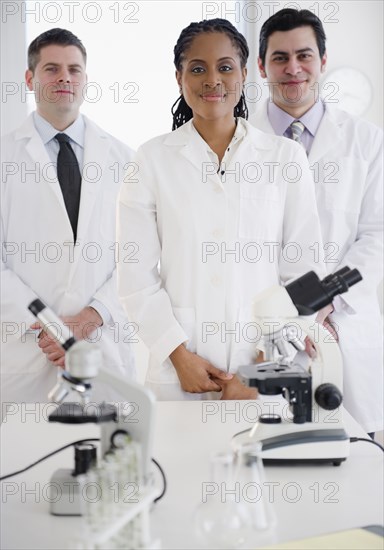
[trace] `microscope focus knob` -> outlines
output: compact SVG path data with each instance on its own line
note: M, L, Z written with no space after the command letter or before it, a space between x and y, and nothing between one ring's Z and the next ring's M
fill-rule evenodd
M326 410L332 410L337 409L341 405L343 398L342 394L338 388L338 387L333 384L329 383L323 383L316 389L315 394L315 399L320 407Z
M260 423L269 424L278 424L282 422L281 416L277 414L261 414L259 420Z

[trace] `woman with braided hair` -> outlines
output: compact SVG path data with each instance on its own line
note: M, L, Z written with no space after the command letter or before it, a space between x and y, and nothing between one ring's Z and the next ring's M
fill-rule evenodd
M176 73L180 96L172 108L173 132L153 139L141 146L136 156L137 172L127 179L120 194L118 233L121 250L134 250L134 254L120 258L118 269L119 295L130 319L137 323L139 335L149 349L150 355L146 382L160 399L253 398L256 390L244 386L236 375L239 366L255 362L261 334L252 312L252 299L260 292L273 284L284 283L312 269L323 275L322 265L316 264L312 253L314 241L320 243L320 231L311 176L304 150L290 140L260 132L245 122L248 114L244 92L248 47L245 39L229 21L213 19L191 24L183 30L174 49Z
M196 36L202 33L212 32L221 33L227 36L237 51L240 61L243 85L246 75L246 65L249 54L248 46L244 37L229 21L221 19L214 19L212 20L205 20L199 23L192 23L186 28L182 32L174 49L174 63L178 73L177 79L179 84L181 95L172 107L173 123L172 130L176 129L193 118L193 113L191 107L187 103L182 93L182 88L180 80L182 72L182 65L184 58L184 53L189 47ZM236 85L241 92L240 98L234 109L234 118L241 117L248 119L248 111L243 88L237 80L235 80L235 88L231 91L236 91ZM229 68L223 67L222 71L228 72ZM197 68L195 72L200 71Z

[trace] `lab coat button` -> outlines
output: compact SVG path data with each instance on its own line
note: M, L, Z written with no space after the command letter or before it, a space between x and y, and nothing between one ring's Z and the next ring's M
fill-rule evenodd
M217 287L219 287L221 285L222 281L221 277L217 276L212 276L211 278L211 282L212 286Z
M212 232L212 236L217 239L222 237L223 235L223 234L222 230L218 229L216 229Z

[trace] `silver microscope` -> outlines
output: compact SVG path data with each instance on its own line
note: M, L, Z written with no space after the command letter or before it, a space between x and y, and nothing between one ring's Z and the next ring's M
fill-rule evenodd
M149 390L135 383L113 374L103 367L103 360L101 351L97 344L84 341L77 341L68 327L64 325L60 318L40 300L36 299L27 307L37 317L43 329L59 342L65 351L65 368L60 373L58 382L48 395L50 401L58 403L58 407L49 417L49 421L69 424L96 423L101 425L101 453L103 457L121 446L127 437L141 445L141 469L144 488L151 486L150 468L152 452L154 421L154 396ZM55 515L84 515L84 504L79 496L81 488L75 481L78 475L86 473L96 460L96 449L93 445L83 444L75 447L75 469L60 469L55 472L51 480L52 484L60 484L62 498L51 503L51 513ZM123 408L117 404L91 402L92 382L96 377L126 397ZM74 392L81 397L81 402L63 402L70 393ZM132 406L135 412L133 420Z

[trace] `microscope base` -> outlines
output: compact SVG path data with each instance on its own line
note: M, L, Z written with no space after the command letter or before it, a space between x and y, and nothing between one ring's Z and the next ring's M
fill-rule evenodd
M85 502L82 495L83 487L83 483L76 477L71 474L73 470L67 469L57 469L54 473L50 481L50 512L52 515L65 516L80 516L84 514L85 510Z
M234 445L256 442L260 442L262 446L261 457L266 464L273 464L323 463L339 465L349 456L350 439L342 427L329 428L329 426L310 423L300 425L289 423L276 426L258 424L255 428L246 433L240 434L234 438Z

